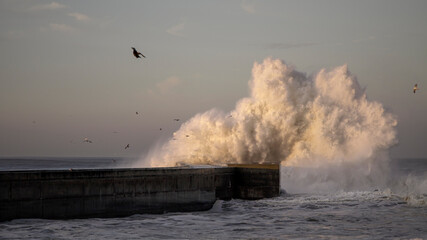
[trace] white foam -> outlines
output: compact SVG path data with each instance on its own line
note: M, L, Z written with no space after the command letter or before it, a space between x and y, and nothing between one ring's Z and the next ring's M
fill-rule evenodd
M397 142L395 127L397 123L396 118L385 110L382 104L368 99L363 88L359 84L355 76L350 73L346 65L337 67L329 71L324 69L310 77L278 59L267 58L261 63L255 63L252 72L252 79L249 83L250 89L250 96L237 102L235 109L228 113L215 109L198 114L183 124L170 141L152 151L144 160L154 166L173 166L183 163L193 165L211 165L229 163L280 163L284 166L322 169L316 172L309 171L300 176L293 174L293 179L305 181L302 177L307 176L317 189L350 189L357 185L368 186L371 182L382 181L386 170L387 149Z

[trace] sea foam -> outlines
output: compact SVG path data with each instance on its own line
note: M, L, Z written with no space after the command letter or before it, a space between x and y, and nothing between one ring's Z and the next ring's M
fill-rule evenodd
M340 188L346 188L355 185L371 185L371 182L383 181L386 170L387 149L397 143L396 132L397 121L395 116L385 110L382 104L368 99L364 89L360 85L356 77L349 72L347 65L339 66L331 70L322 69L317 74L310 76L298 71L293 67L278 59L267 58L261 63L253 63L252 78L249 82L250 96L238 101L233 111L227 113L217 109L213 109L196 115L182 125L171 137L169 141L149 153L143 162L149 162L151 166L174 166L182 164L199 165L207 164L218 165L230 163L277 163L285 167L318 169L314 175L317 189L322 189L321 183L332 182ZM311 180L307 175L313 170L300 175L290 174L295 183L303 183L307 187L306 181Z

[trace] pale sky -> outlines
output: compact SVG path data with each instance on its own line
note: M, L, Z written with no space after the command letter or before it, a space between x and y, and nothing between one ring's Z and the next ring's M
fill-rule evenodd
M420 158L427 156L427 1L239 1L8 1L0 0L0 157L17 156L85 156L138 157L160 142L165 141L184 122L196 114L214 108L231 111L239 99L248 96L248 85L253 64L269 57L278 58L295 66L298 71L314 74L324 67L328 69L345 64L366 90L369 99L381 102L388 110L397 116L399 144L391 149L391 156L397 158L411 157ZM140 60L133 57L131 47L135 47L148 58ZM413 95L412 88L417 82L420 91ZM89 137L93 144L83 143L85 137ZM129 142L131 149L123 149Z

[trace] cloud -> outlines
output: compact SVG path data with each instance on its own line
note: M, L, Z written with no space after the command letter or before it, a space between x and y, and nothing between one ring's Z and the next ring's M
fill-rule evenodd
M182 83L182 82L178 77L172 76L165 80L161 82L160 82L156 85L157 89L159 92L164 94L169 92L174 88Z
M78 21L87 21L91 20L88 16L80 13L75 12L74 13L70 13L67 15L73 17Z
M50 4L36 5L30 8L29 10L31 11L48 10L53 10L65 8L68 6L55 2L51 2Z
M75 32L75 29L72 27L68 25L64 24L62 24L50 23L49 26L51 30L60 32L69 33Z
M298 48L305 47L309 46L318 45L318 43L310 42L301 43L271 43L267 45L267 48L272 49L285 49Z
M244 11L248 13L253 14L255 13L255 6L253 2L250 2L246 0L244 0L241 2L241 6Z
M183 30L185 26L185 23L180 23L180 24L173 26L170 28L166 30L166 32L172 35L177 36L181 36L179 37L185 36L182 33Z

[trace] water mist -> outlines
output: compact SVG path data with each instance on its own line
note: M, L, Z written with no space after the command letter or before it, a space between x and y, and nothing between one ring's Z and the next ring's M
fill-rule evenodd
M396 118L385 110L381 103L368 100L364 90L345 65L337 67L329 71L324 69L310 77L277 59L267 58L261 63L255 63L252 70L252 78L250 82L250 96L238 101L234 110L228 113L215 109L198 114L183 124L170 140L146 158L144 162L150 162L152 166L175 166L182 163L189 164L264 163L277 163L282 165L282 188L292 192L317 191L362 188L385 184L387 180L387 149L397 142L396 135Z

